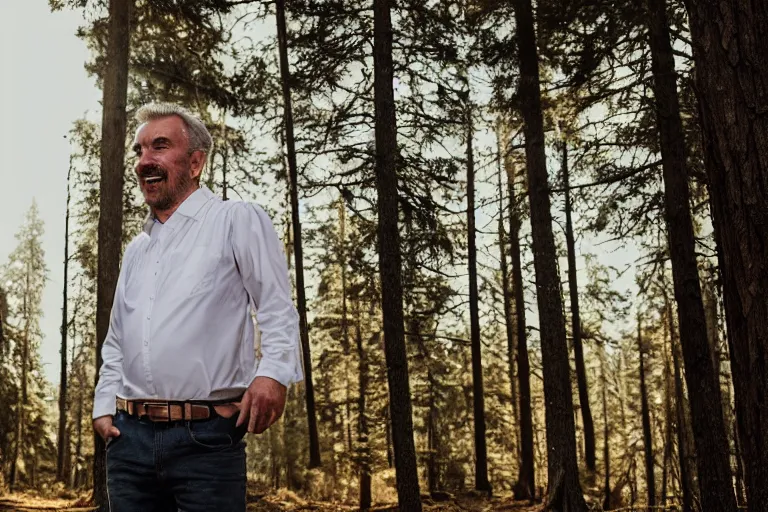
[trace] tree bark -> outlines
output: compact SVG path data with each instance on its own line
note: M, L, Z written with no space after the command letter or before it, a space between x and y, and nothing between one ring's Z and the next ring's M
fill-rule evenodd
M368 385L368 367L367 358L363 344L359 304L357 304L356 321L356 345L359 364L358 399L358 427L359 487L359 509L364 511L370 509L372 502L371 456L366 404L366 397Z
M645 350L643 344L640 314L638 312L638 339L640 383L641 405L641 412L642 418L647 489L647 504L649 508L655 507L656 503L655 488L655 470L651 424L645 375L644 356Z
M587 511L580 484L576 456L575 429L566 336L556 252L552 228L540 89L538 55L531 0L514 0L520 70L519 101L523 115L529 188L534 261L539 311L546 411L548 459L548 489L547 508L561 512Z
M134 2L127 0L109 0L109 22L106 67L104 78L101 154L100 203L98 231L97 311L96 318L96 368L102 368L101 349L108 330L113 300L118 278L122 244L123 193L126 129L126 107L130 29L130 14ZM94 434L94 497L100 512L108 512L109 507L106 484L105 444L99 435Z
M678 459L683 497L682 512L694 512L694 487L689 463L688 444L686 440L686 422L684 395L681 375L679 358L676 340L677 336L671 303L665 298L670 337L670 344L673 358L676 404Z
M533 500L535 496L535 478L534 455L533 422L531 404L530 377L530 366L527 346L526 313L522 272L520 237L520 232L522 221L521 207L524 197L517 198L515 192L515 183L516 173L510 161L506 158L505 163L507 175L509 201L510 241L515 312L517 356L517 372L519 388L520 428L520 451L521 457L517 480L513 489L516 500Z
M695 63L695 82L699 101L713 221L722 255L721 269L733 374L739 433L745 465L748 510L768 510L768 403L765 399L768 393L768 296L765 292L768 287L768 224L765 206L768 201L768 71L763 46L768 27L768 8L765 3L746 0L719 1L709 0L687 0L686 4L689 15Z
M699 455L696 459L701 492L702 506L705 510L736 511L736 506L729 462L728 439L723 418L719 387L713 367L696 258L694 237L689 203L690 199L686 158L685 139L681 120L673 55L670 40L665 0L646 0L647 4L654 87L665 190L665 206L676 303L677 302L686 381L688 386L695 446Z
M285 0L276 0L278 43L284 108L285 138L290 179L290 192L296 276L297 307L300 318L300 333L303 356L305 395L307 409L309 444L309 469L321 466L316 410L306 307L303 258L302 232L298 199L298 177L292 109L291 82L287 51L287 35L285 15Z
M67 177L67 194L65 218L65 231L64 266L62 316L62 322L60 330L62 338L60 353L60 364L59 417L58 431L57 470L56 480L60 482L67 482L65 471L66 429L67 413L66 409L67 397L67 356L68 292L69 235L70 199L71 201L70 186L72 167L72 159L71 156Z
M601 371L602 402L604 427L603 434L604 480L604 497L602 505L604 510L609 510L611 506L610 463L609 434L610 436L609 423L607 411L607 380L605 370L605 354L603 350L600 361Z
M413 434L412 413L407 358L404 338L400 235L398 228L398 216L397 135L393 83L391 0L373 0L374 26L374 83L376 158L375 169L378 197L378 213L379 217L378 242L382 295L383 322L393 442L399 508L405 512L421 512L421 505Z
M504 225L504 207L503 203L504 191L502 183L502 163L504 159L503 138L500 130L497 134L498 142L498 174L499 211L498 232L503 301L507 342L507 352L508 370L510 385L510 397L513 425L519 425L518 412L517 379L515 372L516 345L515 340L515 320L512 308L512 288L510 280L506 246L507 242ZM519 429L517 429L513 457L519 462L520 442Z
M664 424L665 434L662 474L661 505L662 507L666 506L668 491L668 484L670 473L670 466L673 446L672 429L672 424L674 420L672 409L672 389L671 374L669 362L669 355L666 349L669 337L668 335L669 327L665 322L664 351L664 412Z
M596 469L595 440L594 425L589 401L588 386L584 361L580 319L580 313L574 235L571 215L572 211L567 149L567 143L563 141L562 167L565 192L566 241L567 247L569 289L572 317L572 331L575 365L584 433L585 457L586 466L590 473L594 473Z
M477 276L477 261L475 231L475 177L473 147L474 132L471 106L466 113L466 124L467 188L468 271L469 275L469 294L471 349L472 363L475 458L475 489L479 491L490 492L491 488L487 471L487 457L485 416L480 331Z

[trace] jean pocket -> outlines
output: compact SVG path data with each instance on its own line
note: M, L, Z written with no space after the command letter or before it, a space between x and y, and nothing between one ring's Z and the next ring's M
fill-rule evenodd
M205 448L214 450L218 449L222 450L233 446L236 442L234 438L236 435L233 422L231 425L229 419L218 417L204 422L188 422L187 429L191 440L194 444Z

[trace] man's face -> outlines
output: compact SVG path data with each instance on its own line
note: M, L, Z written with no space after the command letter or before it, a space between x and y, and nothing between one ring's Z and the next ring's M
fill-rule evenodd
M179 116L169 116L149 121L141 126L137 131L133 148L137 158L135 170L146 203L156 211L164 211L181 202L197 186L195 181L202 169L203 153L197 150L190 155L186 126Z

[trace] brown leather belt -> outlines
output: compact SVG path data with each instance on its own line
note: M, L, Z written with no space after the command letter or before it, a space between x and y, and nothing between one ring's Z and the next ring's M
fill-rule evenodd
M128 400L117 397L116 402L117 411L124 411L133 416L144 417L154 422L165 422L193 420L202 420L211 418L213 415L212 405L179 401L168 401L148 399Z

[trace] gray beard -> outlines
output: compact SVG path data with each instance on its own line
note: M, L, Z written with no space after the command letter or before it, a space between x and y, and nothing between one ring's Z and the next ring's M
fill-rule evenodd
M187 174L182 174L177 182L176 186L171 189L168 189L166 193L160 196L157 200L150 203L148 202L149 206L156 210L160 210L161 211L170 209L184 194L190 187L192 183L191 177Z

